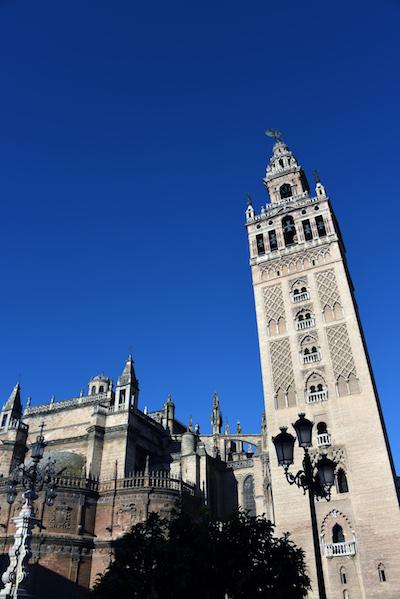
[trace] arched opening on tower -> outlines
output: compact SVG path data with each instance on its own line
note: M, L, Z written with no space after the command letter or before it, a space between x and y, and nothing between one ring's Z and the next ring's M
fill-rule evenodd
M279 189L280 197L282 199L286 199L292 197L293 193L292 192L292 188L290 184L286 183L285 183L281 185Z
M287 214L282 220L282 226L284 238L285 245L287 246L295 244L297 240L296 230L293 217Z

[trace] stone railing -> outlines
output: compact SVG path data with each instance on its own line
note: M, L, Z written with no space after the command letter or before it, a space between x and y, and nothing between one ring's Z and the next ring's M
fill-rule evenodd
M131 489L155 489L159 490L164 489L194 496L195 492L195 485L184 481L179 478L174 478L170 477L168 472L161 471L159 472L151 472L147 474L142 472L130 477L118 479L99 480L98 478L89 477L67 476L69 475L55 477L56 488L73 489L84 489L99 492L117 491ZM0 491L7 485L8 477L0 478Z
M120 479L112 479L105 481L101 481L99 484L99 491L104 492L117 490L136 489L163 489L191 495L195 495L195 485L184 481L179 478L174 478L170 477L168 472L162 471L158 472L151 472L147 474L144 472L135 474L134 476Z
M306 395L306 403L310 404L325 401L328 399L328 394L327 390L322 390L324 391L310 392Z
M318 202L321 199L328 199L326 198L320 198L316 196L310 197L307 192L303 192L303 193L295 196L262 206L261 210L261 214L256 215L252 218L248 216L247 221L249 223L253 221L259 221L265 218L269 218L272 211L281 207L286 206L290 207L291 205L304 206Z
M350 556L356 554L356 541L351 541L349 542L345 542L325 544L324 549L325 556L328 558L344 556Z
M310 294L307 290L306 292L295 294L292 295L292 299L294 303L297 303L310 299Z
M32 407L26 408L25 415L29 415L39 413L57 410L86 404L95 403L109 399L109 394L105 393L99 393L101 394L82 396L61 401L56 401L41 405Z
M328 432L324 433L317 434L317 446L320 447L327 447L331 445L331 436Z
M317 352L313 352L308 354L303 354L303 362L304 364L308 364L320 361L320 354L317 350Z
M314 327L315 325L315 319L313 318L308 318L310 319L298 320L296 322L296 329L298 330L302 330Z

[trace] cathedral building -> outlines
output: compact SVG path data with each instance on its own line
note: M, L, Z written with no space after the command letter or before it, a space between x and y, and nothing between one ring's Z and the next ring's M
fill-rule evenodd
M270 198L257 215L250 199L246 212L265 401L260 431L255 434L243 433L239 421L232 432L224 423L218 393L211 402L211 430L206 434L191 422L184 424L176 418L174 403L170 395L159 410L140 409L139 386L132 357L128 357L116 384L105 374L96 375L76 397L32 406L29 398L23 408L20 388L17 384L0 412L0 568L5 570L14 531L13 518L21 507L21 492L11 506L7 501L7 477L18 464L31 458L29 451L43 424L46 443L45 459L55 462L57 495L53 506L46 506L42 492L35 503L38 524L32 540L32 590L43 599L56 595L61 599L85 593L112 560L113 541L154 510L167 517L178 503L191 512L205 505L220 519L240 507L273 520L279 534L290 530L293 540L304 549L312 584L311 599L318 596L308 500L295 486L289 486L276 458L272 437L303 413L314 422L312 461L325 454L335 462L335 483L330 501L320 500L316 507L325 582L329 599L399 598L400 594L400 550L396 541L400 531L400 514L394 472L382 416L348 271L342 239L324 186L317 180L315 194L310 191L305 173L277 132L264 182ZM301 468L301 451L297 449L295 467Z

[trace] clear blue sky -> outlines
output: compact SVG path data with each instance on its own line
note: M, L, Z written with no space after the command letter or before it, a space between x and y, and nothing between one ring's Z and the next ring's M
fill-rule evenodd
M141 406L159 407L171 391L183 422L191 415L208 431L212 394L218 388L224 413L233 425L239 416L246 432L258 430L263 403L255 320L244 219L245 195L250 191L258 208L267 199L261 182L272 143L262 134L267 127L279 128L309 174L316 167L331 196L344 234L351 270L395 457L400 466L398 362L399 323L398 222L399 69L399 4L393 0L337 3L305 2L135 2L131 0L0 0L0 273L0 395L5 401L19 374L25 399L30 393L35 403L75 396L93 374L103 371L116 378L131 347L141 385Z

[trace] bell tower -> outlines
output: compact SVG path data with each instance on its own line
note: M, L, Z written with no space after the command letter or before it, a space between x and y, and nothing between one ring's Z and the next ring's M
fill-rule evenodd
M282 426L291 426L301 411L314 423L312 456L315 461L324 453L336 462L336 483L330 503L323 500L317 504L317 514L325 582L329 599L344 597L355 599L378 597L394 599L400 595L400 549L397 539L400 534L400 515L392 462L379 403L347 267L344 248L328 196L319 178L313 195L302 168L278 131L269 131L269 135L275 138L271 157L268 163L264 180L270 200L256 213L249 198L246 215L259 341L266 412L274 510L278 532L289 531L294 541L305 549L313 588L312 597L317 597L317 588L308 501L296 488L289 486L277 462L271 436L277 434ZM299 449L294 467L300 468L302 455Z

